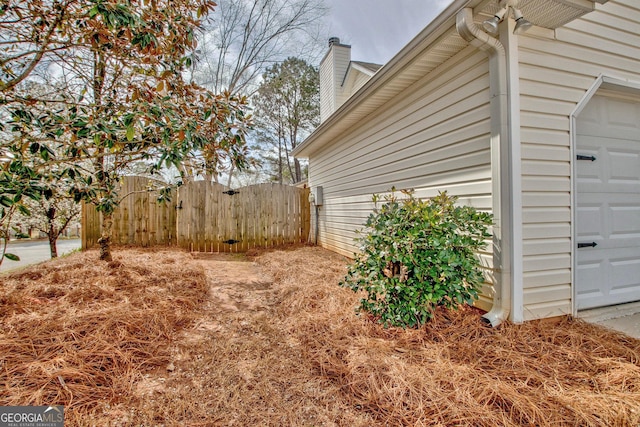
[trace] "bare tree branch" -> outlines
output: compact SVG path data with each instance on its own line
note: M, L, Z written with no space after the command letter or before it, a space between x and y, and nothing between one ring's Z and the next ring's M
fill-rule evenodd
M197 81L216 92L227 90L232 93L251 96L257 89L260 77L267 67L284 60L290 56L297 56L314 63L322 52L324 47L314 34L327 10L322 2L310 0L220 0L217 12L206 26L200 45L200 60L193 70Z

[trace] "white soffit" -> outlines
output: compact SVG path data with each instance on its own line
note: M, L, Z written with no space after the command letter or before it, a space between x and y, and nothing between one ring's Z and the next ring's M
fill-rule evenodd
M594 2L603 3L609 0L520 0L518 7L521 11L524 17L533 24L540 27L551 29L555 29L564 25L596 9ZM498 1L489 3L483 12L490 16L494 15L499 9Z

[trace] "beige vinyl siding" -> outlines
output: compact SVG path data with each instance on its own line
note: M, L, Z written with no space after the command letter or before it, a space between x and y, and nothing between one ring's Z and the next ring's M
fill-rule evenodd
M342 84L350 62L350 47L342 45L333 45L330 49L327 55L323 60L320 67L320 77L322 89L320 93L320 107L321 121L325 120L345 102L348 97L343 94L342 88Z
M314 156L313 174L327 183L341 181L348 185L352 183L353 179L345 180L346 167L350 176L363 171L377 172L376 167L385 167L396 169L418 165L412 160L415 155L427 152L419 144L429 141L429 152L449 146L451 140L468 141L487 132L489 122L488 99L488 77L485 57L478 52L466 60L482 66L469 68L467 63L457 64L429 82L434 89L425 96L427 78L407 90L386 106L384 111L379 112L366 123L350 132L323 149L319 156ZM398 159L410 162L400 167L396 164ZM374 179L373 184L386 185L379 180ZM453 157L444 152L443 158ZM339 149L333 149L335 145L339 145ZM331 175L339 170L338 175Z
M345 102L348 97L342 93L342 84L350 63L351 59L350 47L345 47L338 45L340 46L334 46L334 62L336 65L334 69L333 82L334 82L332 95L334 100L333 109L331 113L339 108Z
M319 72L321 84L320 85L320 101L321 121L324 121L330 115L333 110L334 103L333 98L333 69L332 58L327 57L321 64ZM328 55L333 54L330 51Z
M343 102L356 92L363 87L366 82L372 77L353 68L349 73L349 78L345 82L342 89Z
M329 249L350 257L357 249L354 242L355 230L361 229L373 207L371 198L374 193L386 193L393 187L399 189L414 188L418 197L431 197L444 189L460 197L460 203L470 204L486 210L491 210L490 122L488 61L485 54L469 47L390 101L384 108L369 115L366 121L342 135L315 153L310 163L309 178L310 185L323 187L324 203L319 212L319 243ZM490 256L485 256L482 261L491 268ZM484 307L489 308L491 304L484 298Z
M520 66L523 215L523 241L524 320L570 314L572 309L571 268L571 151L570 114L600 74L640 82L638 23L640 19L640 4L635 0L611 0L603 5L597 5L597 10L555 31L540 30L519 37L519 54Z

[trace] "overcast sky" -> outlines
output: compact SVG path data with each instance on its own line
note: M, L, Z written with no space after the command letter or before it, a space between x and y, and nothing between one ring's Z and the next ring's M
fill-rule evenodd
M436 17L444 8L450 4L452 0L326 0L326 4L331 8L327 18L330 33L328 38L332 36L339 37L342 44L348 44L352 46L352 60L385 64Z

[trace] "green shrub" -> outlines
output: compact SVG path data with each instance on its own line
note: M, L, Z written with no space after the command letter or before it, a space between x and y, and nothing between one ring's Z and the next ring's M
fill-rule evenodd
M484 280L477 253L485 247L492 216L468 206L455 206L456 199L443 192L437 196L424 201L414 197L412 191L401 191L406 196L399 199L393 190L390 195L384 197L385 202L378 210L377 203L380 197L373 195L376 206L357 239L361 249L350 266L346 278L339 284L355 291L365 291L367 296L360 301L359 309L370 313L385 326L418 327L430 320L436 307L456 308L463 303L471 304L478 296L479 289Z

